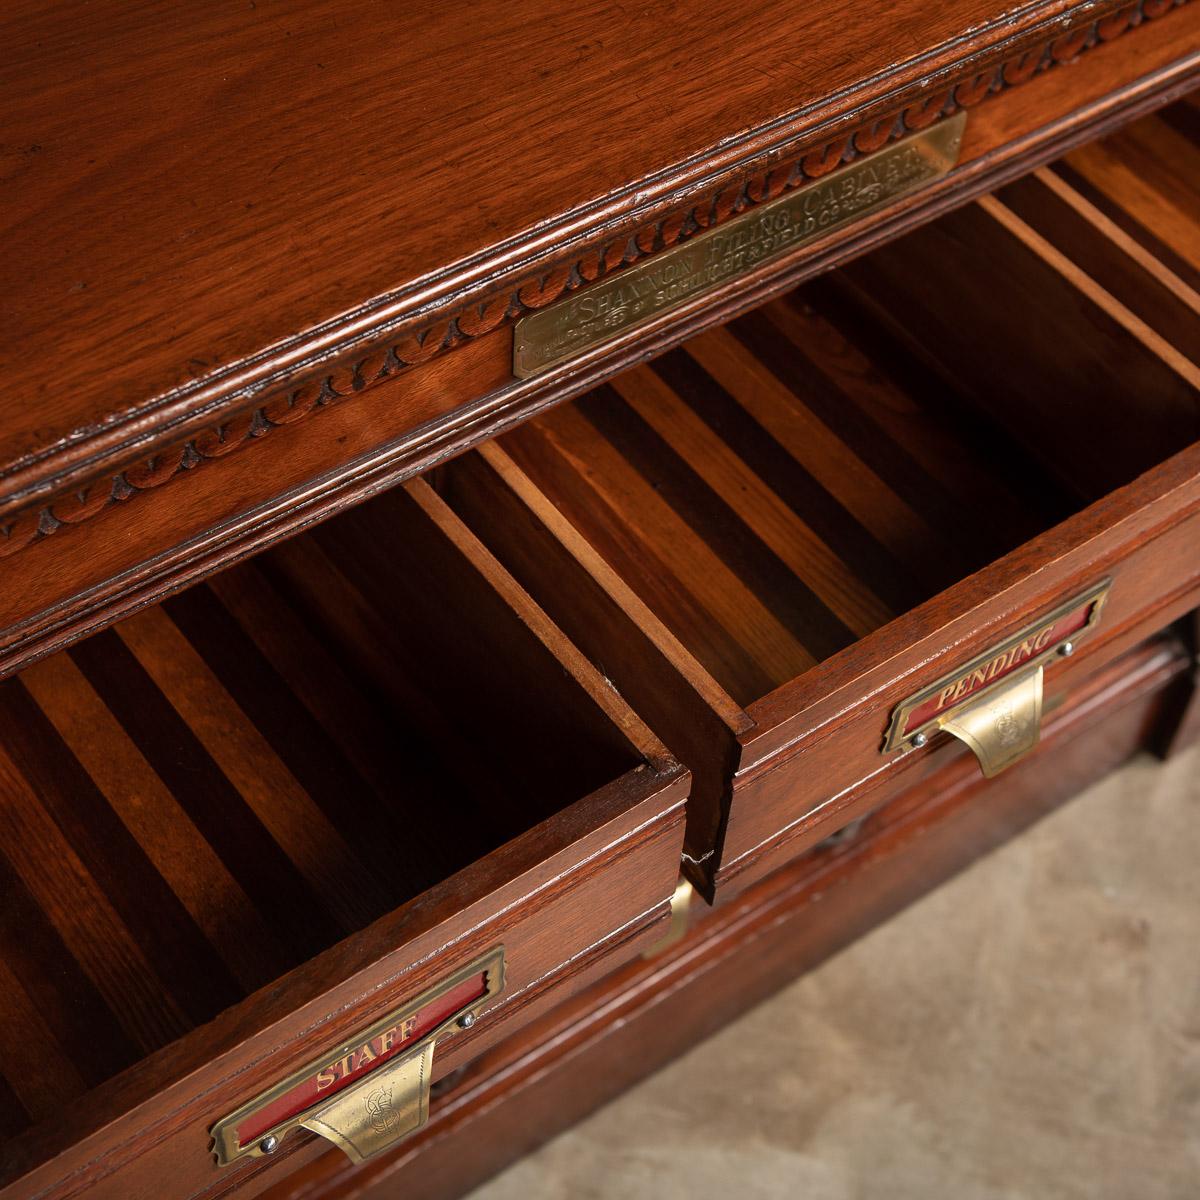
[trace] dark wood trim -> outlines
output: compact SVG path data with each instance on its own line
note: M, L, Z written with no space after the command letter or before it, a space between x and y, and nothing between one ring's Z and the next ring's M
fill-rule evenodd
M813 249L761 268L712 296L538 379L518 381L467 402L360 457L338 464L303 487L275 495L169 550L139 561L96 587L64 592L64 599L5 629L0 674L12 671L302 529L508 429L551 406L578 395L621 370L649 358L699 332L725 322L800 283L952 209L1130 118L1169 102L1193 86L1200 70L1199 52L1111 92L1100 89L1096 99L1082 107L1069 109L1012 144L992 147L916 197L907 198ZM90 520L104 510L124 503L105 498L100 504L86 487L73 494L70 526L56 534L68 542L85 542ZM139 494L145 503L170 503L162 485L185 477L174 469L146 467L154 486ZM46 536L13 518L8 528L12 547ZM1093 63L1136 43L1116 40L1092 52ZM1037 75L1027 86L1031 94L1060 76L1053 72ZM243 443L230 443L231 453L262 435L246 433ZM19 519L40 525L39 507ZM352 385L341 403L354 404ZM1157 39L1156 26L1139 37ZM134 520L132 508L120 520ZM1072 92L1080 77L1071 75Z
M0 497L0 557L230 453L477 337L621 268L946 116L1002 94L1052 68L1070 63L1184 4L1186 0L1138 0L1132 6L1097 0L1077 6L1068 18L1036 10L996 23L856 87L850 96L828 98L812 110L789 116L724 144L719 152L607 196L597 214L573 213L539 227L529 246L496 246L478 261L469 260L438 281L432 301L428 281L406 305L401 293L371 302L387 316L351 315L352 336L324 326L305 335L313 346L285 345L169 395L145 402L86 436L39 452L0 473L9 480Z

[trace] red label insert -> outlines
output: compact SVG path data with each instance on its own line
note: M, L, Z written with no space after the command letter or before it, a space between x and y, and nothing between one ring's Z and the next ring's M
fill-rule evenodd
M358 1081L406 1049L410 1043L423 1037L458 1012L484 997L488 991L487 973L482 971L467 979L414 1013L398 1018L396 1022L350 1049L341 1057L328 1060L318 1069L263 1107L250 1114L237 1126L236 1135L239 1150L256 1141L277 1125L299 1115L314 1105L331 1098L344 1088Z
M901 736L906 737L949 708L953 707L983 688L1003 678L1047 650L1082 630L1089 622L1096 600L1090 600L1073 611L1033 631L1018 643L1003 650L987 661L951 680L935 694L910 711L905 719Z

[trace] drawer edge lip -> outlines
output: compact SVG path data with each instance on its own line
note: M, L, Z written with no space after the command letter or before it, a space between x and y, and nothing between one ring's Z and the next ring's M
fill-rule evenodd
M656 844L665 838L672 853L661 902L632 918L635 922L668 907L684 829L689 773L681 767L662 772L645 768L658 790L626 805L619 793L630 786L633 771L579 801L325 951L196 1029L79 1097L67 1107L75 1125L58 1137L44 1126L33 1126L4 1145L5 1157L28 1141L28 1159L0 1182L0 1196L8 1197L43 1173L50 1177L21 1196L70 1196L78 1193L65 1182L86 1172L91 1177L99 1165L138 1139L140 1148L161 1143L180 1125L204 1121L216 1095L271 1056L283 1054L287 1063L303 1061L305 1040L325 1038L332 1042L366 1018L376 997L415 971L414 989L438 977L437 962L448 957L454 963L502 940L515 923L540 922L559 896L574 890L618 862L643 852L666 853ZM535 852L495 888L475 880L475 896L437 912L476 869L506 852L519 853L522 848ZM599 820L547 855L536 854L537 840L548 822L569 826L580 815L570 811L598 803L604 806ZM335 958L350 944L372 939L393 945L378 955L363 947L359 960L341 970L338 979L305 985L302 978L324 959ZM193 1092L188 1083L250 1042L266 1042L250 1061L230 1066ZM305 992L296 1003L259 1021L254 1015L269 994L286 985ZM156 1078L151 1072L187 1042L199 1043L187 1061ZM135 1122L137 1130L115 1144L86 1151L117 1124ZM544 975L550 975L630 926L628 919ZM384 979L356 988L354 981L391 958L403 960L388 967ZM300 1030L274 1035L272 1030L310 1009ZM58 1174L53 1168L61 1158L83 1154L83 1161ZM421 910L433 907L415 932L405 927ZM112 1165L102 1179L128 1168L131 1157ZM103 1104L113 1094L101 1116L92 1115L97 1096ZM215 1050L199 1040L201 1034L217 1043ZM460 928L444 933L443 926L457 922Z
M1110 683L1109 677L1116 675L1124 660L1141 656L1145 660L1134 664L1133 677L1126 681L1120 692L1120 706L1130 703L1186 674L1191 666L1191 659L1178 641L1162 634L1150 636L1146 642L1101 667L1096 675L1081 686L1077 698L1050 716L1046 723L1047 740L1055 740L1067 734L1082 722L1087 726L1096 708L1094 695ZM795 818L789 824L719 867L714 881L717 894L766 858L803 836L806 823L823 805ZM827 804L849 793L860 791L868 795L902 770L903 759L891 759L871 775L857 781L830 798ZM962 761L970 771L974 768L965 752L949 761Z
M6 515L85 485L88 479L113 473L211 425L245 413L272 394L341 373L355 378L357 362L406 338L418 345L413 368L461 343L466 334L453 332L470 307L511 292L510 307L522 305L519 292L560 271L563 258L572 263L614 236L632 237L640 230L777 163L781 159L816 149L892 112L897 115L972 78L982 70L999 69L1038 48L1046 51L1058 39L1112 17L1130 6L1121 0L1029 0L1017 9L961 33L867 79L696 153L690 158L538 224L531 229L296 336L289 341L239 358L221 373L146 400L114 416L85 437L35 451L4 469L0 509ZM1175 0L1160 12L1146 13L1137 0L1138 19L1125 24L1120 34L1127 37L1151 20L1174 19L1189 8L1188 0ZM437 331L440 345L431 354L424 344ZM388 375L382 373L364 383L371 387Z

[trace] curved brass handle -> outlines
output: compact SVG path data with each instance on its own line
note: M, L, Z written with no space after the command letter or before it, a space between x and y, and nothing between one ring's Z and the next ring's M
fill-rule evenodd
M1046 615L979 653L894 706L881 750L887 753L924 746L932 733L943 730L965 743L975 753L985 777L994 777L1032 750L1039 740L1043 703L1043 668L1051 662L1072 656L1079 642L1091 633L1098 622L1112 582L1106 577Z
M1011 677L974 702L964 704L937 722L938 727L964 742L975 754L985 777L992 778L1017 761L1036 746L1039 739L1043 697L1043 667L1039 665L1033 669Z
M342 1149L354 1163L358 1163L386 1148L425 1124L428 1118L429 1095L435 1039L431 1038L423 1046L368 1075L362 1082L341 1092L328 1104L306 1115L299 1125L324 1137Z

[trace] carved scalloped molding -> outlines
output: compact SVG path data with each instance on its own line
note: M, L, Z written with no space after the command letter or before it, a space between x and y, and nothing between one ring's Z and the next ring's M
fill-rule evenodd
M1187 2L1183 0L1142 0L1110 15L1074 28L1016 57L1002 60L916 103L709 194L626 235L609 240L504 291L472 303L422 329L356 355L254 403L252 407L133 464L0 519L0 559L67 528L256 443L274 430L294 423L550 303L569 293L864 155L1061 64Z

